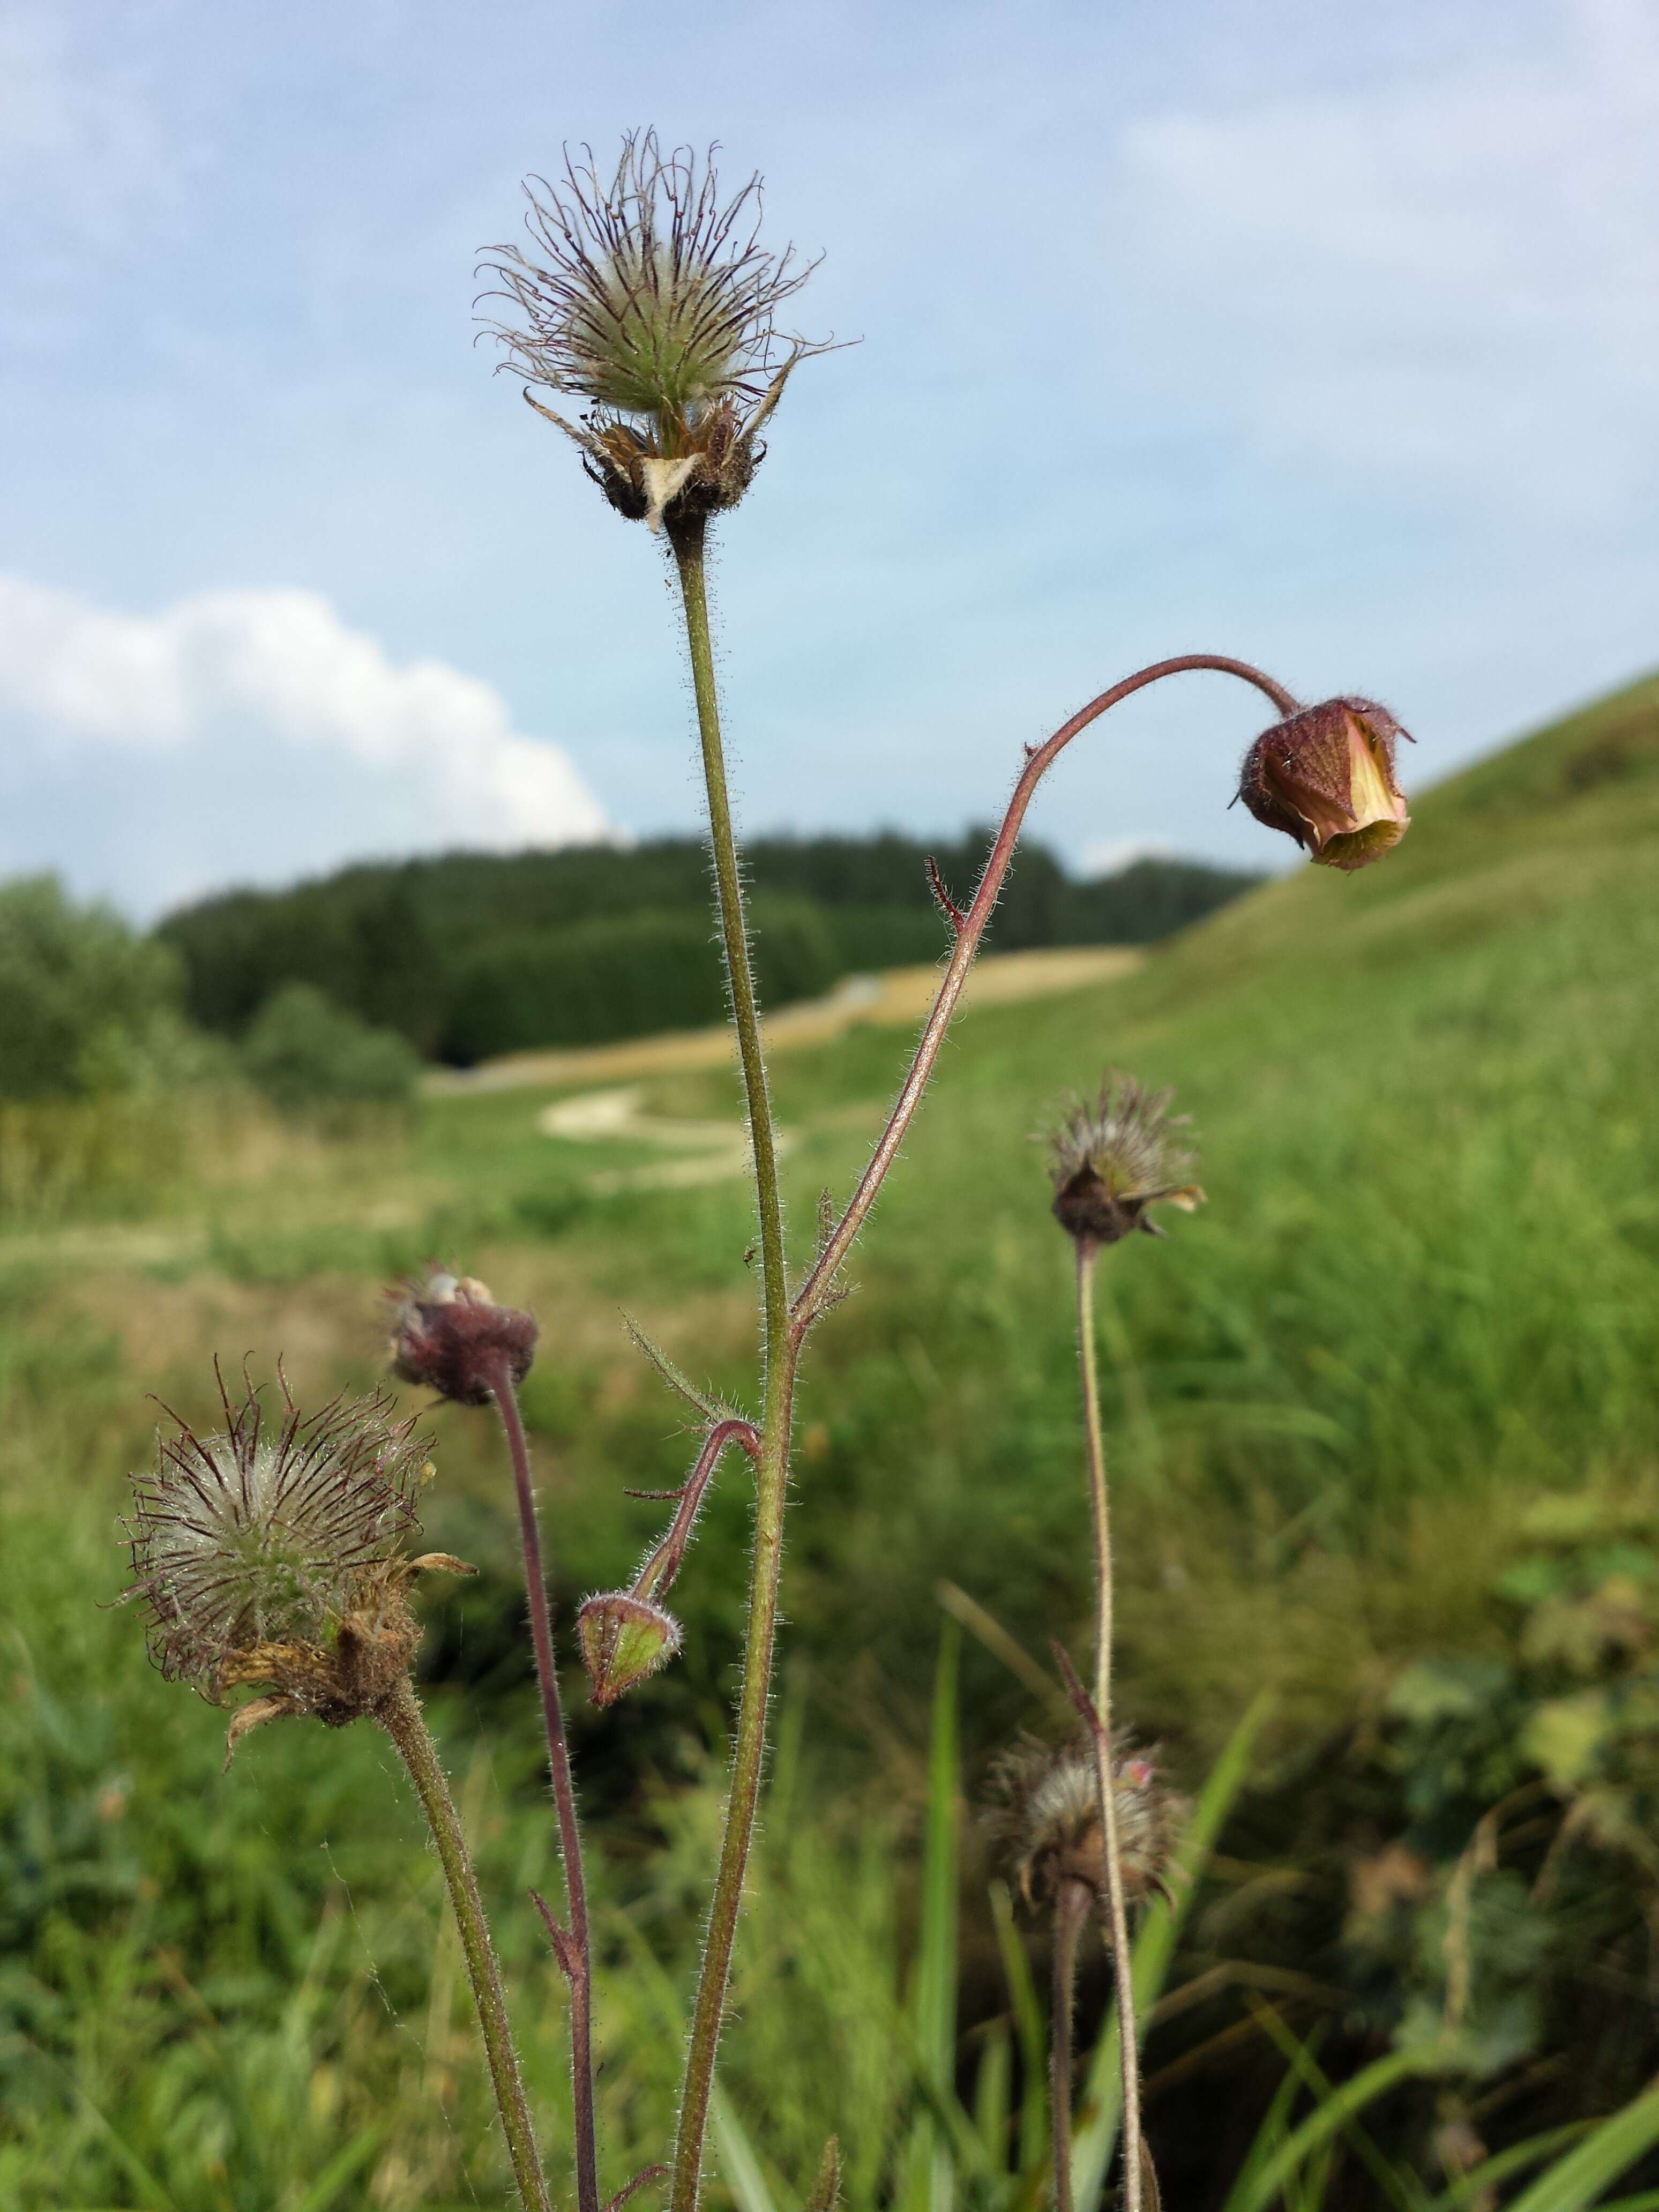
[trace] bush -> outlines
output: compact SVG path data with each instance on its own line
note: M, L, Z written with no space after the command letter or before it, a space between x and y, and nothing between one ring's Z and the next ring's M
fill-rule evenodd
M54 877L24 878L0 888L0 1097L16 1101L90 1097L176 1080L179 1061L190 1060L190 1039L179 1012L182 981L178 960L169 948L137 935L115 913L99 904L76 908Z
M309 984L293 982L273 993L255 1019L243 1047L242 1061L249 1080L283 1111L291 1113L361 1105L410 1105L421 1063L411 1047L396 1032L374 1028L332 1003L322 991Z

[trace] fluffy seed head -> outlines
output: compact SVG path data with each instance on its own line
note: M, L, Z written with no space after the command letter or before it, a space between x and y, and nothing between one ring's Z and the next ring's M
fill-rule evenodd
M1010 1875L1028 1906L1050 1904L1064 1881L1079 1881L1093 1892L1103 1917L1107 1906L1107 1879L1093 1746L1080 1736L1053 1748L1028 1735L1001 1757L993 1771L992 1832L1002 1846ZM1161 1784L1153 1754L1134 1751L1120 1737L1113 1747L1112 1784L1124 1891L1130 1904L1165 1893L1164 1877L1179 1821L1182 1804Z
M221 1382L226 1428L205 1437L179 1419L175 1434L160 1437L155 1467L133 1478L134 1508L126 1522L134 1580L129 1595L148 1604L150 1652L163 1673L215 1695L235 1656L264 1644L324 1644L359 1601L365 1583L402 1566L407 1538L419 1531L414 1504L426 1462L411 1423L392 1425L382 1395L332 1405L306 1419L286 1396L280 1413L268 1414L252 1386L234 1407Z
M1191 1212L1204 1200L1204 1193L1189 1177L1194 1157L1180 1145L1175 1133L1187 1126L1187 1117L1171 1117L1168 1110L1173 1091L1151 1092L1133 1079L1114 1071L1107 1075L1095 1100L1076 1100L1048 1138L1054 1216L1074 1239L1095 1247L1111 1243L1137 1231L1151 1235L1160 1234L1146 1209L1164 1201Z
M1398 741L1412 739L1387 709L1360 697L1340 697L1302 709L1267 731L1252 745L1243 765L1238 797L1258 820L1295 838L1318 864L1352 872L1382 857L1402 839L1410 822L1407 803L1395 778Z
M741 498L762 453L754 441L797 360L818 348L792 338L781 366L775 368L776 311L809 277L811 265L796 266L792 247L775 254L760 243L761 179L756 175L724 203L713 160L681 147L665 154L653 130L627 134L614 174L602 177L589 149L578 161L568 150L560 182L527 180L529 252L512 244L495 246L483 265L514 317L488 324L512 368L538 386L586 399L593 410L580 429L531 400L583 449L589 472L619 513L653 523L704 516Z
M521 1382L532 1365L539 1329L530 1314L495 1304L487 1286L477 1279L438 1271L400 1285L391 1293L394 1311L391 1349L393 1370L405 1382L430 1388L447 1400L477 1406L490 1403L503 1363L514 1387Z

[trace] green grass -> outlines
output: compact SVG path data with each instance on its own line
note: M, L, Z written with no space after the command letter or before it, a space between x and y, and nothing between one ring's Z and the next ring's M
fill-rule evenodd
M770 1828L727 2083L780 2203L804 2197L830 2126L842 2129L853 2205L871 2204L897 2123L939 2140L860 2023L899 2006L913 1938L941 1577L958 1583L1034 1653L1087 1618L1066 1251L1030 1132L1109 1065L1176 1087L1201 1152L1208 1207L1109 1256L1101 1283L1121 1576L1121 1708L1195 1784L1260 1689L1278 1698L1261 1781L1376 1711L1387 1681L1423 1651L1490 1652L1505 1632L1489 1588L1540 1493L1638 1492L1655 1471L1659 1336L1659 682L1646 683L1427 793L1399 853L1358 878L1300 871L1176 940L1120 985L965 1017L851 1270L860 1289L817 1332L803 1399L785 1600L791 1707L811 1745ZM389 1127L329 1146L269 1133L134 1220L26 1224L0 1240L0 2204L177 2204L182 2212L499 2202L500 2175L458 1993L442 2000L435 1872L371 1736L274 1729L218 1778L218 1717L148 1670L135 1618L97 1610L121 1582L112 1518L153 1418L144 1391L204 1413L213 1355L287 1364L307 1399L377 1373L380 1283L436 1255L462 1261L544 1320L543 1351L528 1393L562 1601L628 1575L663 1510L623 1493L678 1480L689 1454L676 1409L623 1333L624 1307L692 1373L741 1398L753 1384L750 1208L738 1185L596 1194L594 1171L650 1164L648 1148L556 1144L534 1127L545 1092L434 1100L411 1135ZM734 1463L714 1493L674 1601L689 1627L684 1658L609 1718L580 1710L579 1742L617 1965L642 1942L683 1995L714 1812L710 1777L737 1650L748 1504ZM453 1410L439 1414L431 1536L484 1571L433 1613L427 1645L459 1789L471 1788L548 2110L562 2063L556 1994L521 1897L546 1869L547 1822L529 1784L509 1503L489 1425ZM795 1250L806 1255L817 1188L848 1188L903 1066L905 1038L868 1029L776 1065ZM662 1993L616 1996L606 2113L617 2169L663 2139L678 2044ZM1015 2048L978 1842L965 1828L958 2026ZM970 1793L993 1745L1045 1716L1018 1678L972 1638L963 1645L960 1756ZM652 1112L736 1117L732 1080L685 1073L647 1086ZM1236 2089L1247 2119L1272 2090L1251 2075Z

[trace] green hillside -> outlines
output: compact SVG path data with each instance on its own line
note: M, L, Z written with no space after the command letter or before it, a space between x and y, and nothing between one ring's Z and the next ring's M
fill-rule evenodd
M1498 2084L1486 2140L1607 2109L1659 2066L1648 1993L1656 1878L1638 1846L1659 1807L1659 679L1649 680L1420 795L1408 836L1385 864L1352 878L1312 868L1255 892L1162 948L1118 985L966 1015L851 1271L859 1290L812 1344L802 1406L784 1609L794 1826L780 1818L758 1943L795 1976L786 2013L741 1991L727 2085L785 2174L808 2172L829 2125L879 2171L878 2122L854 2109L856 1977L910 1924L913 1826L943 1582L954 1583L1040 1661L1050 1635L1083 1632L1085 1543L1064 1245L1030 1137L1066 1094L1116 1066L1177 1088L1210 1201L1201 1214L1115 1250L1102 1267L1110 1455L1118 1491L1122 1711L1191 1784L1259 1687L1279 1694L1254 1790L1176 1965L1212 1994L1156 2028L1148 2056L1169 2201L1212 2201L1209 2167L1184 2173L1180 2146L1248 2138L1278 2065L1227 1977L1251 1976L1349 2070L1444 1997L1443 1899L1476 1821L1517 1790L1530 1823L1480 1893L1474 2014L1486 2042L1470 2107ZM206 1414L210 1360L284 1355L302 1399L378 1370L377 1285L436 1253L534 1308L544 1327L526 1402L544 1481L561 1607L627 1575L664 1509L623 1495L683 1474L677 1408L627 1345L625 1306L693 1373L745 1396L753 1386L749 1206L738 1182L652 1181L684 1156L627 1131L602 1143L544 1134L525 1090L431 1101L415 1133L305 1142L270 1133L204 1155L203 1177L143 1222L70 1225L0 1241L0 1613L15 1624L17 1695L0 1710L0 1838L13 1871L0 1924L0 2194L46 2204L229 2201L214 2195L229 2107L220 2019L249 2055L236 2093L291 2197L367 2130L335 2201L471 2202L457 2160L489 2196L475 2071L441 2125L416 2115L432 2078L428 1866L362 1731L283 1726L217 1776L222 1722L147 1669L137 1622L98 1603L121 1579L111 1528L157 1391L183 1413ZM683 1972L701 1893L687 1875L714 1812L704 1747L718 1737L737 1632L748 1505L736 1473L721 1477L675 1598L687 1647L611 1717L581 1707L578 1747L618 1957L644 1938ZM526 1781L510 1506L488 1424L451 1408L434 1420L430 1540L484 1571L428 1610L428 1667L485 1839L486 1877L520 1898L546 1864L544 1808ZM773 1072L799 1255L821 1184L844 1192L878 1128L907 1052L903 1036L872 1028L781 1058ZM983 1642L963 1649L966 1778L1021 1726L1053 1725L1030 1690ZM606 2125L622 2160L662 2125L661 2021L610 2045ZM963 2065L1005 2002L976 1859L964 1894ZM677 1121L736 1118L736 1085L723 1074L665 1074L642 1085L641 1112ZM539 1994L528 2008L532 2076L550 2096L560 2036L527 1914L507 1929L508 1954ZM1403 2094L1376 2118L1389 2153L1424 2160L1462 2089ZM1356 1873L1410 1845L1408 1887L1367 1920ZM398 2112L395 2172L375 2128Z

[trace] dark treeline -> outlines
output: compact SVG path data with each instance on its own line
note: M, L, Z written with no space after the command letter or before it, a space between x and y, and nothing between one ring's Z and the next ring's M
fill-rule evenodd
M189 1012L204 1028L240 1037L275 991L295 981L313 985L364 1020L399 1033L423 1054L465 1065L508 1050L588 1042L714 1022L723 1013L721 969L708 916L707 850L698 839L674 837L623 850L601 847L500 855L459 853L399 863L362 865L282 891L232 891L177 911L158 930L183 961ZM964 901L977 878L990 833L972 830L952 845L929 848L902 836L761 839L747 849L763 1001L773 1006L829 990L842 975L937 958L945 947L945 928L929 893L924 865L931 849L953 895ZM1075 880L1044 847L1023 847L991 929L994 949L1154 941L1238 895L1257 878L1192 862L1147 859L1101 879Z

